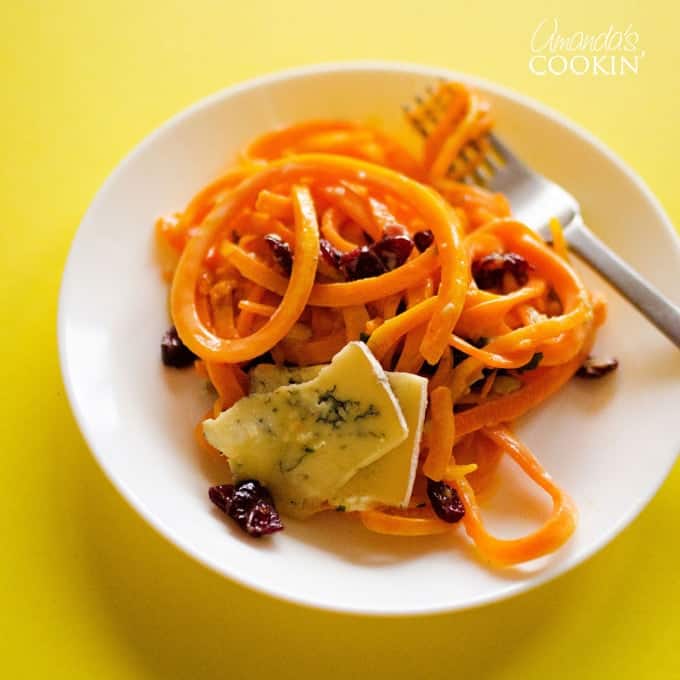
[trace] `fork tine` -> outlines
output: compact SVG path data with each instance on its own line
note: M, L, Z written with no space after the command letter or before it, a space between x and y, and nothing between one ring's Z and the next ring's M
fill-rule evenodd
M429 134L427 129L425 125L418 119L414 117L410 117L409 119L412 125L420 135L426 138Z
M421 111L429 118L432 123L437 123L437 119L434 113L430 107L430 100L424 100L420 96L416 96L415 99L416 102Z
M489 180L489 176L482 172L479 166L472 171L472 177L474 182L482 186L486 186Z
M430 84L425 87L425 91L430 99L434 98L436 93L432 85Z
M478 152L482 157L481 163L488 166L492 174L493 174L501 169L505 163L504 158L500 156L488 139L482 140L474 140L470 143Z
M457 158L449 169L449 177L453 178L458 177L462 180L474 184L489 185L495 176L505 165L517 163L516 156L494 134L488 133L484 139L471 140L460 151ZM450 93L440 86L445 80L430 84L425 87L423 93L415 96L411 103L402 107L409 123L421 137L426 138L431 134L449 105Z
M501 159L507 163L512 161L516 161L516 157L508 147L493 133L489 133L488 138L490 142L492 147Z
M402 106L403 111L412 127L423 137L427 137L439 122L441 114L445 112L449 103L450 95L440 86L446 83L446 79L440 77L436 84L427 85L424 89L423 96L417 94L410 103Z
M426 126L423 122L411 109L410 105L402 104L402 109L407 119L410 124L421 136L426 138L429 134Z

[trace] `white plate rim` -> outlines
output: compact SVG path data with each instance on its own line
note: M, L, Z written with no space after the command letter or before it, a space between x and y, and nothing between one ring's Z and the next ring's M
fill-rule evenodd
M212 571L256 592L312 609L345 614L392 618L463 611L514 598L549 582L581 565L610 543L631 524L657 493L669 475L680 453L676 453L660 473L656 485L650 485L648 492L640 497L611 529L573 561L561 563L557 569L530 577L507 592L502 590L468 600L464 605L410 606L398 611L382 611L370 608L320 603L277 587L270 587L229 569L229 565L218 562L203 554L158 518L115 471L96 443L96 434L90 430L85 412L78 408L66 354L65 331L66 321L65 298L74 267L72 261L76 243L83 233L83 226L95 210L110 186L125 172L127 166L160 136L198 111L222 99L247 90L291 79L331 72L390 70L458 80L499 94L537 112L580 137L592 146L631 181L655 210L676 252L680 256L680 239L662 205L640 176L614 152L590 132L541 102L505 86L483 78L437 66L390 60L348 60L327 62L289 68L248 79L219 90L203 98L169 118L150 133L120 160L96 193L84 215L74 236L65 263L58 297L57 338L61 375L70 407L82 436L100 468L129 505L160 535L187 555Z

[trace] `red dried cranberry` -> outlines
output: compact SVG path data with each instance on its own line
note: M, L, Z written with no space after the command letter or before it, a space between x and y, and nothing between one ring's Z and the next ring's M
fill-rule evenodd
M293 263L293 255L289 244L284 241L276 234L267 234L264 238L271 250L273 256L277 263L286 274L290 275Z
M368 278L378 276L386 272L386 268L382 261L369 246L362 246L342 255L340 264L342 269L349 280L354 280Z
M321 256L328 265L335 268L339 268L341 263L342 253L337 249L328 241L324 239L320 239L319 243Z
M472 263L472 275L478 287L484 290L492 289L501 287L505 272L513 275L518 285L522 286L527 283L529 270L533 268L524 257L516 253L492 253Z
M270 493L258 480L244 480L234 485L220 485L209 488L209 497L214 504L234 520L245 532L254 537L260 537L283 529L283 525Z
M339 265L348 280L353 280L374 277L401 266L408 258L414 246L413 242L409 237L402 234L387 235L379 241L367 246L360 247L340 256Z
M191 365L197 357L182 341L179 337L175 326L171 326L163 336L161 343L161 357L164 365L179 368L183 368Z
M423 230L414 234L413 240L418 251L422 253L430 247L434 241L434 236L431 230Z
M400 266L407 260L413 249L414 243L408 236L402 235L394 235L385 237L371 246L372 250L380 259L388 271L390 271Z
M217 507L225 513L229 514L231 507L234 494L234 486L232 485L225 484L214 486L209 488L209 498Z
M618 360L614 358L604 359L599 359L589 356L583 364L578 370L576 374L579 377L589 379L598 379L617 369L619 364Z
M428 479L427 488L427 493L434 511L439 518L448 523L455 523L461 520L465 514L465 508L456 490L443 481L438 482Z
M246 530L251 536L258 537L274 533L283 529L283 525L277 511L272 502L261 499L255 503L249 513L246 522Z

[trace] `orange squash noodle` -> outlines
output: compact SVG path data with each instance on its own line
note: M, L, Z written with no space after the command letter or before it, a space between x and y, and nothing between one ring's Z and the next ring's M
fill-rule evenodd
M363 339L384 368L429 376L429 404L416 483L409 508L378 508L358 514L367 529L388 535L417 536L466 531L482 559L497 565L517 564L543 556L562 546L576 527L576 507L510 429L512 422L543 403L569 380L588 354L596 329L606 316L603 298L590 294L570 265L559 225L553 223L554 249L513 217L506 197L460 181L481 162L489 146L485 136L493 124L491 107L480 95L460 84L444 83L437 94L440 116L416 154L375 126L348 120L311 120L267 133L250 142L235 166L197 193L182 212L157 220L156 229L165 274L171 282L170 303L172 320L183 343L197 355L196 370L214 386L218 398L208 416L215 416L248 393L248 363L268 353L278 364L307 365L327 362L349 341ZM506 456L551 498L554 507L543 525L527 536L509 540L493 536L484 525L480 504L493 488L496 466ZM368 272L351 270L356 254L397 236L420 244L398 262ZM424 491L428 479L446 483L457 492L466 513L457 525L440 520ZM425 110L409 113L414 125L424 124ZM206 450L214 452L197 428L196 437Z

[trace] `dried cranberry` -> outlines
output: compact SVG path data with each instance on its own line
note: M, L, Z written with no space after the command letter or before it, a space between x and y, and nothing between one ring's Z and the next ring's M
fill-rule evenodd
M258 480L244 480L234 485L220 485L209 488L209 497L214 504L234 520L245 532L254 537L260 537L283 529L283 525L270 493Z
M180 339L175 326L171 326L163 336L161 343L161 357L164 365L179 368L183 368L191 365L197 357Z
M273 256L277 263L286 274L290 275L293 263L293 255L289 244L284 241L276 234L267 234L264 238L271 250Z
M439 518L448 523L455 523L461 520L465 514L465 508L456 490L443 481L438 482L428 479L427 488L427 493L434 511Z
M409 237L402 234L387 235L379 241L366 246L362 246L342 255L339 261L339 265L348 280L353 280L374 277L401 266L408 258L414 246L413 242Z
M330 266L335 268L339 268L341 263L342 253L328 241L324 239L320 239L319 246L320 244L320 254L324 261Z
M371 246L373 251L380 259L388 271L390 271L400 266L407 260L413 249L414 243L408 236L402 235L394 235L385 237Z
M434 241L434 236L431 230L423 230L414 234L413 240L418 251L422 253L430 247Z
M369 246L362 246L342 255L341 260L341 267L349 280L363 279L378 276L386 272L386 268L382 261Z
M522 286L527 283L529 270L533 268L524 257L516 253L492 253L472 263L472 275L478 287L485 290L501 287L505 272L513 275L518 285Z
M583 364L578 370L576 374L579 377L589 379L598 379L615 370L616 370L619 364L618 360L614 358L604 359L599 359L589 356Z
M227 514L229 514L231 507L234 494L234 486L225 484L226 485L218 485L209 488L209 498L218 508Z

